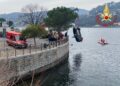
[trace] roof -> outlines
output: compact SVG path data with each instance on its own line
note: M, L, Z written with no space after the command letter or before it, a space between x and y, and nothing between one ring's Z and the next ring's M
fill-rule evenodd
M17 35L21 35L21 33L19 32L11 31L7 31L7 33Z

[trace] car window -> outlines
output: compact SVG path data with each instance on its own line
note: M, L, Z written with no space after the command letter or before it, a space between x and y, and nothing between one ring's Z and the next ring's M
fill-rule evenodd
M20 36L16 35L15 37L16 41L20 40Z

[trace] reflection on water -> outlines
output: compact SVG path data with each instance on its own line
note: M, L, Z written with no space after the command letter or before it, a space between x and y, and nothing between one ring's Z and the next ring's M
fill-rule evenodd
M60 66L56 68L56 67L53 69L49 71L49 73L44 77L48 77L47 78L43 84L41 85L44 86L70 86L70 84L71 84L75 81L72 77L71 79L70 71L70 67L69 62L67 62L65 63ZM73 64L74 62L73 69L75 71L79 70L80 72L80 66L82 61L80 60L82 59L81 54L76 54L78 55L75 55L73 59L74 60Z
M17 86L65 86L69 86L69 82L72 82L72 80L70 80L69 75L70 70L69 67L69 63L67 59L66 61L62 63L62 64L51 69L47 71L43 72L40 74L36 75L34 80L33 85L31 85L31 80L33 79L26 80L28 81L22 81L22 82L17 84Z
M67 63L69 62L65 63L60 66L54 68L48 72L48 74L44 77L48 77L47 78L43 84L41 85L44 86L68 86L69 82L68 84L69 80L69 71L70 73L69 67L69 63Z
M77 54L72 58L74 58L73 63L74 63L73 68L75 71L81 70L80 69L80 68L82 60L82 55L81 54Z

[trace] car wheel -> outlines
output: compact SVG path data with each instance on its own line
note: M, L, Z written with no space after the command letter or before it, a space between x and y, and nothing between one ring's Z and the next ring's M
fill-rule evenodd
M26 44L24 48L27 48L29 46L27 45Z

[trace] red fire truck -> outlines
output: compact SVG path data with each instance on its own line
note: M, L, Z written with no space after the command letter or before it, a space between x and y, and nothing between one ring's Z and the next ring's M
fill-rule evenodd
M6 40L7 44L16 48L27 48L27 44L28 45L25 38L22 37L20 32L11 31L7 31L9 32L6 32Z

